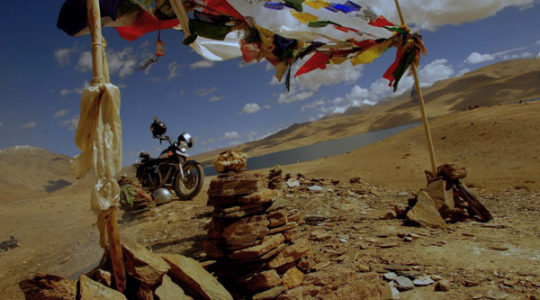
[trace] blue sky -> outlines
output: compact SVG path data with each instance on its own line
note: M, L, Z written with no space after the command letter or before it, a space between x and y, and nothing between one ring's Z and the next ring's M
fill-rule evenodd
M155 155L160 151L159 143L151 138L149 127L154 115L166 122L171 136L187 131L197 138L193 154L261 138L296 123L317 119L329 113L340 113L350 106L369 105L392 93L381 76L393 60L395 51L389 51L372 64L358 67L345 66L309 73L292 82L291 92L285 94L284 85L273 80L274 71L266 62L245 65L240 58L221 62L206 61L182 43L183 33L172 30L162 32L166 55L145 72L135 71L136 65L152 55L157 34L149 34L133 42L122 40L113 28L104 28L112 83L120 87L122 95L121 117L123 122L124 164L134 163L139 151L145 150ZM91 79L89 36L72 38L56 28L56 20L63 1L48 1L22 2L9 1L5 3L1 12L0 24L3 32L0 77L0 149L17 145L30 145L73 156L78 153L73 141L79 110L80 93ZM502 60L524 57L540 57L540 2L532 0L498 1L402 0L402 6L406 17L423 35L428 55L422 58L420 75L423 86L428 86L439 80L457 76L471 70ZM373 4L374 10L397 22L392 0L383 0ZM412 86L412 78L403 78L398 94Z

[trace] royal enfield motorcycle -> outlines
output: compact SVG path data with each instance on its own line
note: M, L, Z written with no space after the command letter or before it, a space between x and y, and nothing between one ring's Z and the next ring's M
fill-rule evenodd
M147 152L141 152L139 155L139 163L135 163L136 171L136 176L142 186L152 192L153 199L157 202L165 202L171 198L170 192L172 189L181 200L188 200L194 198L200 191L202 187L204 178L204 173L202 165L194 160L190 160L186 149L193 147L193 139L189 133L185 132L179 135L176 141L172 141L169 136L165 135L166 131L166 125L155 117L150 127L154 138L158 139L160 143L168 141L169 147L162 151L158 158L151 158Z

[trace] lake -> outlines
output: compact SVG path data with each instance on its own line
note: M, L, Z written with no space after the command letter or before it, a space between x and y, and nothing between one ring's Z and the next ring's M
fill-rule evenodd
M284 165L313 160L324 157L341 154L369 145L375 142L394 135L398 133L421 124L419 121L411 124L365 133L333 140L281 151L250 158L248 158L247 165L247 170L253 170L271 167L277 165ZM204 167L205 176L217 175L212 165Z

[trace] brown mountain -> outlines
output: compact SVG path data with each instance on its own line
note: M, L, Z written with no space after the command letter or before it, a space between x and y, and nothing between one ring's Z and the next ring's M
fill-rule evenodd
M74 177L70 174L69 165L70 157L65 155L57 154L47 150L29 146L16 146L0 150L0 188L3 192L0 196L0 202L24 198L29 198L50 193L70 185L74 181Z
M481 68L458 77L445 80L438 82L428 89L423 90L424 99L426 104L426 113L429 118L436 118L452 112L459 111L476 106L482 107L515 102L540 97L540 59L531 58L507 61L501 62ZM341 115L334 115L311 122L293 125L261 140L239 145L234 148L245 152L251 157L307 145L319 142L420 121L420 115L417 103L410 97L410 93L406 93L400 96L392 97L382 100L378 105L351 110ZM214 151L198 155L194 158L204 163L210 163L223 148Z

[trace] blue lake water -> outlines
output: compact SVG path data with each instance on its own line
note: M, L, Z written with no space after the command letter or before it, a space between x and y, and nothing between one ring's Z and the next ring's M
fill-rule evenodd
M420 124L421 123L417 122L392 128L375 131L319 143L314 144L254 157L248 158L247 165L247 170L253 170L271 167L277 165L283 165L292 164L297 162L303 162L313 160L327 156L331 156L345 153L371 144L375 142L391 136ZM205 175L209 176L217 174L211 165L204 168Z

